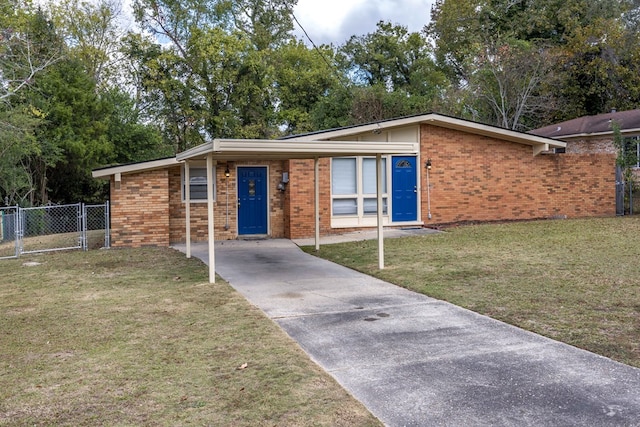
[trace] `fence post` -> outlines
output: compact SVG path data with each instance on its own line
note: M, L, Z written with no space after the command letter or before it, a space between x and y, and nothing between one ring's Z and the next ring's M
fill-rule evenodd
M24 233L25 225L24 223L25 219L23 210L21 207L17 207L16 216L15 226L16 246L16 257L18 257L22 254L23 250L23 243L22 241Z
M84 203L80 203L79 206L80 219L81 239L81 246L83 251L88 251L87 238L87 211L86 207Z
M110 205L108 199L105 203L105 248L110 248Z

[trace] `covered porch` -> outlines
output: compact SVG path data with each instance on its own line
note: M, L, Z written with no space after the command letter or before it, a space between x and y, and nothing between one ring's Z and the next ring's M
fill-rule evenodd
M377 217L378 262L380 270L384 268L384 242L382 188L382 155L419 155L419 143L410 142L317 141L309 140L286 141L268 140L216 139L211 142L200 145L177 155L176 160L185 164L185 182L189 182L189 166L191 162L205 160L207 165L207 201L209 281L215 283L215 266L214 185L213 166L215 162L239 161L260 159L271 160L314 159L315 248L320 248L320 217L319 194L320 189L319 160L325 158L355 156L374 156L376 160ZM191 198L188 184L185 188L186 226L186 234L185 251L188 258L192 256L191 231Z

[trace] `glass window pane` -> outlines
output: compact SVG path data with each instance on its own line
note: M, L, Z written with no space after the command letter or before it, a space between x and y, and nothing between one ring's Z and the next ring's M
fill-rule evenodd
M362 172L363 188L363 194L377 194L376 185L376 158L363 158ZM382 165L382 192L386 194L386 159L382 157L381 161Z
M377 198L365 198L363 201L363 205L364 215L377 215ZM387 198L383 198L383 214L387 215Z
M206 168L198 167L191 167L189 171L190 199L193 200L207 200L207 179ZM184 176L183 178L183 197L184 195ZM214 194L215 192L215 182L214 184ZM214 178L215 176L215 169L214 171ZM215 193L214 196L215 199Z
M334 158L332 161L332 193L341 195L346 194L354 194L357 192L356 177L356 158Z
M357 199L333 199L333 215L357 215Z

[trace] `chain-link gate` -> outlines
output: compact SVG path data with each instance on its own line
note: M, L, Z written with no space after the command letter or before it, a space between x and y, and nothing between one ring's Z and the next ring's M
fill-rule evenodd
M0 207L0 259L9 258L15 258L19 256L18 221L19 223L18 206L12 207Z
M82 204L58 205L30 208L22 208L16 207L0 208L0 258L10 258L17 257L21 254L76 249L87 250L110 246L109 227L109 206L108 202L102 205L86 205Z
M83 205L83 237L82 242L84 250L93 249L103 247L107 248L110 247L109 212L109 205L107 201L104 205Z
M82 248L82 226L81 203L71 205L59 205L20 209L22 230L21 240L21 253L28 253L43 252L59 250L78 249Z

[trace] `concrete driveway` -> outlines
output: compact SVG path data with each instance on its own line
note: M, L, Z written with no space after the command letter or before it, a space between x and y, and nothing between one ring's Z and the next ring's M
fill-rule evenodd
M256 241L226 241L216 243L217 273L282 327L313 359L388 426L640 426L640 370L611 360L522 330L441 301L418 294L304 253L290 240L260 240ZM193 253L207 262L206 247L196 246Z

